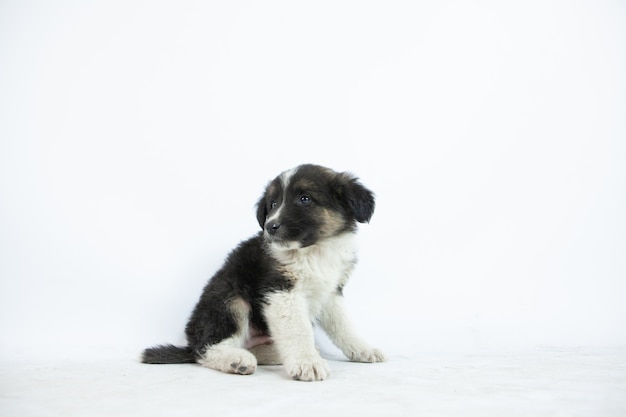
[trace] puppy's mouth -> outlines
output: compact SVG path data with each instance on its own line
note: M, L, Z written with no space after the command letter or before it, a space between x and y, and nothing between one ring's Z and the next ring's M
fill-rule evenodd
M270 245L273 249L278 250L283 250L285 251L301 249L303 247L300 241L288 241L273 239L268 239Z
M303 248L314 244L313 239L309 236L305 234L293 238L284 236L280 233L270 233L266 230L263 235L266 242L268 242L274 249L283 250L291 250Z

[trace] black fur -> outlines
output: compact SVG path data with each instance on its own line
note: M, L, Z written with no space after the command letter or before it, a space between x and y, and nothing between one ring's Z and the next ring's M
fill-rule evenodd
M366 222L370 220L375 206L373 193L360 184L356 178L349 174L336 172L316 165L300 165L289 180L289 186L285 189L280 176L271 181L257 204L257 219L263 231L243 242L229 254L223 266L206 285L185 329L188 344L185 348L169 345L153 347L145 350L142 357L144 363L162 364L167 363L191 363L200 358L208 346L215 344L235 334L238 328L229 303L236 299L244 300L250 307L250 325L257 334L268 334L268 326L264 318L263 309L267 295L277 291L288 291L294 284L283 275L276 261L267 249L267 245L278 242L297 242L303 247L313 245L320 239L356 230L356 222ZM281 207L280 224L266 224L266 220L272 217L279 206Z
M345 202L356 220L361 223L369 222L373 214L375 206L375 201L372 192L364 187L354 178L348 178L343 186L339 188L344 194L340 196L340 200Z
M252 313L250 319L252 325L262 333L267 333L267 325L261 313L264 294L273 291L289 289L291 284L275 271L275 261L263 251L262 232L252 238L241 243L228 257L223 267L216 273L205 287L199 300L194 309L185 329L188 346L184 348L176 348L172 346L159 346L145 350L142 357L143 363L186 363L189 355L193 358L192 362L199 358L207 346L217 343L235 333L237 329L232 313L228 308L228 303L238 296L250 303Z
M196 363L196 358L189 347L179 347L169 344L171 345L161 345L151 348L146 349L143 353L142 360L144 363L157 364Z
M252 325L259 331L263 333L267 333L267 325L261 313L264 294L273 291L289 289L291 285L282 275L276 272L275 261L264 252L261 233L240 244L229 256L224 265L215 275L205 287L186 327L186 333L188 345L196 356L200 355L207 345L215 344L235 333L237 329L234 318L226 305L236 297L240 297L250 304L252 313L250 319Z

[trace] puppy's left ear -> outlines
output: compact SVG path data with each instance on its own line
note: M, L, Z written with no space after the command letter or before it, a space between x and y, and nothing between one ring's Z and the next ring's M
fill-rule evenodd
M257 203L257 220L262 230L265 226L265 221L267 216L266 199L267 191L263 193L263 194Z
M344 179L348 178L343 187L343 198L347 206L352 212L355 220L361 223L369 222L374 212L375 206L375 200L374 193L361 184L358 179L350 175L344 174Z

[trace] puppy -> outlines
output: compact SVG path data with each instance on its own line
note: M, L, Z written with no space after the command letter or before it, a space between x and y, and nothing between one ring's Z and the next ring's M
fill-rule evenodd
M349 173L339 173L321 166L306 164L284 172L269 183L257 204L257 218L262 231L237 247L205 287L186 327L187 347L158 346L144 350L142 357L144 363L160 364L197 362L209 368L229 373L253 374L258 364L283 364L289 376L297 380L308 381L325 380L329 375L328 364L317 351L314 341L313 323L317 323L352 362L380 362L385 360L384 355L361 340L355 333L345 313L342 293L356 262L355 236L358 222L362 223L370 221L375 205L374 195Z

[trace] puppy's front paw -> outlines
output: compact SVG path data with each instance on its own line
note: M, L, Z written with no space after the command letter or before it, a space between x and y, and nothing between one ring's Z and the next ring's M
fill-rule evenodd
M357 348L345 353L346 355L350 360L350 361L357 362L371 363L378 362L383 362L387 360L385 356L380 350L373 348L366 347L362 348Z
M293 379L303 381L320 381L326 379L330 374L329 368L327 362L321 358L312 359L300 361L287 366L287 372Z

